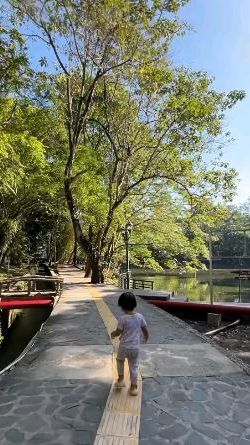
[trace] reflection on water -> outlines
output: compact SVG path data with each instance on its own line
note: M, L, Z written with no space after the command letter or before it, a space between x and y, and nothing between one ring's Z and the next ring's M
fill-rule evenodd
M9 334L6 340L2 343L0 351L0 370L4 369L4 368L17 359L31 340L39 330L41 326L47 319L51 312L52 308L50 307L42 307L40 308L29 308L23 309L22 314L18 317L16 319L13 324L9 330Z
M154 290L165 290L174 291L179 295L185 295L191 300L209 301L209 276L207 272L198 272L196 277L184 277L172 275L147 275L134 270L133 278L146 279L154 281ZM236 274L233 274L228 271L213 271L213 281L214 301L220 301L231 302L238 301L239 295L239 280L235 279ZM241 280L241 301L250 303L250 280Z

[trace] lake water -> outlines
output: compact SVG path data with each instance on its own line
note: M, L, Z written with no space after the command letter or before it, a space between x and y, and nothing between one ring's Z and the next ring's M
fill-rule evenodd
M205 301L209 302L209 276L208 272L198 272L196 277L187 277L167 274L163 275L152 275L133 270L132 278L151 280L154 282L154 290L164 290L175 291L179 295L186 295L190 300L197 301ZM230 302L239 301L239 280L235 279L238 274L233 274L228 271L221 271L215 270L213 273L213 285L214 301L219 301ZM241 280L241 302L250 303L250 280Z

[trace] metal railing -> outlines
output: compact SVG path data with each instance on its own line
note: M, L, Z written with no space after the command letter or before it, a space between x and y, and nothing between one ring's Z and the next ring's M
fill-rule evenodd
M153 290L154 288L154 282L150 280L133 279L133 289L142 289Z
M119 287L123 289L141 289L153 290L154 288L154 282L150 280L136 279L130 279L129 282L129 287L127 284L127 274L125 273L121 273L119 276Z
M4 279L0 281L0 298L11 294L11 296L30 296L33 294L38 293L44 294L49 292L50 293L61 294L62 290L63 279L58 277L50 276L43 276L33 275L31 276L27 276L13 277L8 279ZM45 291L37 289L37 284L42 282L52 283L53 290L49 291ZM20 290L16 289L17 283L24 283L27 285Z

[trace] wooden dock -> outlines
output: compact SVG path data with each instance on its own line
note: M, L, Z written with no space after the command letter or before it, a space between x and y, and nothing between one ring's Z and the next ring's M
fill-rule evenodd
M146 300L154 299L166 301L166 300L170 300L171 296L172 296L172 292L168 291L158 291L154 290L138 289L130 289L130 291L134 293L134 295L142 298Z
M145 300L150 300L167 301L171 300L172 301L184 301L184 302L188 301L188 297L181 295L177 296L171 291L162 291L158 290L158 291L154 290L136 289L130 289L130 291L134 293L134 295L141 298Z

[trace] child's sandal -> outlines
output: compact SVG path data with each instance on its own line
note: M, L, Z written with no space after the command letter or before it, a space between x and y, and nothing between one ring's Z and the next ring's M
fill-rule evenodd
M125 387L126 385L124 380L120 381L116 381L115 385L114 385L116 389L120 389Z
M129 392L131 396L137 396L138 394L138 389L136 388L130 388L130 391Z

